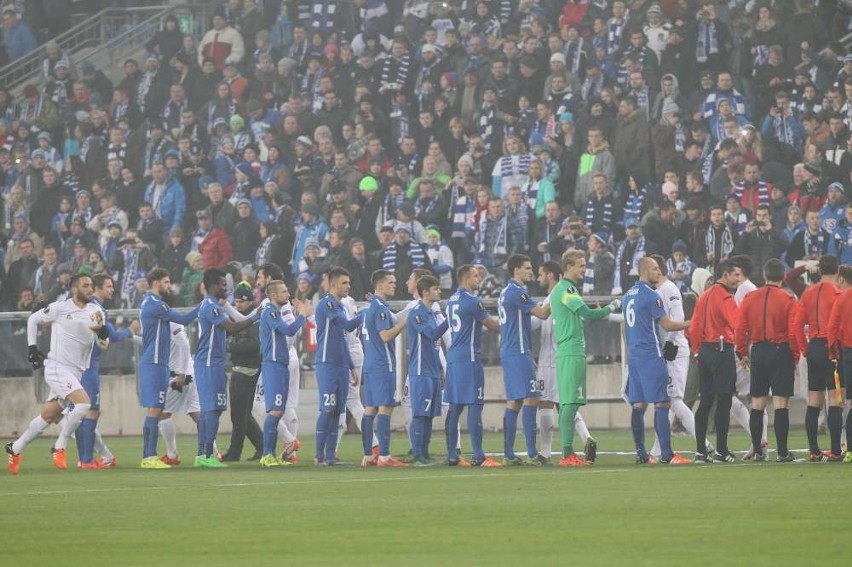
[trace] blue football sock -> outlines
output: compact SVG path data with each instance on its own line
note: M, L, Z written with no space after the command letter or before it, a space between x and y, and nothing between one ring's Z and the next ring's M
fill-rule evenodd
M274 455L277 441L277 430L278 424L281 418L270 414L268 414L264 420L263 431L263 455Z
M83 430L84 429L83 425L86 420L85 418L78 428L75 433L75 440L77 448L78 453L78 457L81 462L88 462L84 460L85 454L84 442L83 437L84 437Z
M467 406L468 415L467 416L468 429L471 441L472 453L473 459L480 461L485 458L483 447L483 429L482 420L483 404L473 404Z
M372 442L375 416L364 413L361 422L361 431L363 448L365 456L372 456Z
M524 405L522 409L522 416L521 416L528 457L533 458L537 456L538 452L536 446L536 422L537 406L529 405Z
M430 454L429 449L431 441L432 432L433 426L433 417L426 417L424 424L423 447L422 453L425 458L430 458Z
M320 462L324 461L324 457L325 445L327 440L329 423L331 414L329 411L324 410L319 412L316 428L316 444L315 457L319 463ZM334 426L336 430L336 424Z
M220 417L219 411L211 411L208 415L208 420L207 424L206 437L205 454L208 456L215 455L214 443L217 435L219 425Z
M671 446L671 425L669 419L669 408L656 406L654 416L655 430L660 444L661 452L661 456L664 460L668 460L672 458L673 454Z
M631 428L637 455L643 458L647 458L647 452L645 448L644 414L645 413L645 409L635 407L632 407L631 420Z
M375 418L375 428L379 443L379 454L383 457L390 456L391 424L391 415L379 413Z
M95 431L97 426L97 419L85 418L81 423L77 430L78 448L80 448L79 442L82 441L82 451L79 456L82 463L91 463L93 459L95 435Z
M159 433L158 424L158 420L156 417L146 416L144 421L143 430L143 458L146 458L156 456L157 447L157 441Z
M448 409L445 420L445 428L447 448L447 459L451 461L457 459L457 452L456 448L458 443L459 429L459 419L463 406L456 404L451 404Z
M504 431L504 456L508 459L515 459L514 446L517 430L517 423L519 412L510 408L506 407L504 413L503 425Z
M330 415L327 432L325 448L325 461L332 461L337 458L335 454L337 445L337 441L339 433L338 428L340 414L336 411L332 411Z
M198 416L197 425L197 456L204 456L204 454L206 443L206 413L202 413Z
M413 443L412 447L414 456L417 460L423 457L423 448L424 426L425 417L414 417L411 424L413 432Z

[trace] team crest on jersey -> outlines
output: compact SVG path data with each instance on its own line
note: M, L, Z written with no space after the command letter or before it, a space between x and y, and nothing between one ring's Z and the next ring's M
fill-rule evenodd
M419 315L415 315L415 321L417 324L421 324L422 323L422 319L421 315L417 314Z
M272 319L274 319L278 317L278 314L273 310L270 315Z
M384 321L385 319L386 321L386 314L385 312L381 312L379 315L380 320Z
M164 303L163 304L162 302L161 307L166 313L169 309L168 306Z
M662 300L663 299L660 298L656 299L656 306L658 307L662 307L663 305Z
M331 301L327 301L327 306L328 310L332 311L334 308L333 304Z
M215 307L212 311L213 318L214 317L219 317L219 310L216 308Z
M526 293L522 293L521 297L520 298L522 303L526 303L529 301L529 297Z

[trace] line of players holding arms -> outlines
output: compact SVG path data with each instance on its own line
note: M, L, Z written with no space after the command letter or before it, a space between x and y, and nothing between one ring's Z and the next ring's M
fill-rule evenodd
M368 308L355 316L347 271L333 268L323 277L325 295L317 305L317 378L320 398L315 463L337 466L338 423L363 374L365 409L361 421L365 466L407 466L390 455L390 416L402 389L415 467L436 464L429 451L433 418L441 413L442 402L446 404L447 464L461 466L548 464L555 408L558 403L564 466L582 466L594 461L596 446L577 410L586 402L583 320L604 318L621 307L618 299L602 309L589 309L577 292L585 271L584 253L570 250L559 265L552 262L539 267L539 283L551 293L542 306L530 298L525 286L533 278L530 259L520 255L509 259L510 280L498 301L498 318L490 317L474 293L483 274L473 265L458 269L459 288L441 313L439 283L432 276L415 272L407 283L415 299L397 315L386 306L396 287L394 274L380 270L373 275L374 294ZM750 424L756 460L766 460L763 448L766 397L772 389L779 462L793 459L785 447L789 422L786 406L792 391L794 365L800 353L807 355L809 370L808 434L812 460L839 460L843 402L831 395L828 422L833 450L822 454L816 442L816 423L825 390L838 389L833 364L846 352L841 374L852 380L852 324L841 315L852 313L852 295L840 291L852 287L852 269L827 256L820 260L821 281L807 290L796 309L794 296L779 289L784 267L771 261L763 268L767 285L737 308L732 292L749 281L735 261L724 262L719 280L699 298L692 324L692 350L699 364L701 402L695 416L696 462L732 462L735 456L726 448L729 416L736 385L736 350L743 368L750 368L752 405ZM165 468L180 462L174 443L174 426L162 427L172 413L189 413L198 422L198 467L222 468L215 446L219 417L226 406L225 337L259 321L263 359L261 376L267 415L263 429L263 467L293 463L298 442L282 421L293 382L295 351L291 340L311 314L310 306L290 297L285 284L267 276L266 300L251 316L242 315L224 301L228 291L223 273L213 269L204 274L205 300L188 314L177 314L164 301L170 288L168 271L154 269L148 276L150 290L140 310L142 351L140 373L142 405L146 408L142 468ZM76 432L81 468L108 468L116 463L96 429L99 406L98 366L100 350L140 329L117 330L108 322L102 305L114 292L109 276L75 276L70 298L33 313L28 322L29 357L35 369L43 366L52 397L18 440L6 446L11 473L19 472L22 448L51 423L62 422L62 430L52 450L56 466L66 468L65 445ZM628 355L627 393L638 463L655 462L644 446L644 411L653 402L660 460L674 465L690 462L671 451L669 417L670 410L691 429L682 401L688 355L680 294L664 274L661 259L645 258L639 262L640 281L626 294L622 315ZM501 358L508 403L504 412L504 458L502 464L483 454L481 413L484 400L484 375L480 358L481 327L501 332ZM396 383L394 337L408 327L409 368L406 386ZM469 462L458 451L459 418L466 407L473 454ZM363 373L356 372L346 335L360 328L363 345ZM38 324L53 322L50 353L46 358L34 344ZM201 336L193 365L183 326L198 317ZM530 347L532 316L542 321L542 346L537 370ZM519 414L523 423L528 455L521 459L513 452ZM708 417L716 404L717 448L705 442ZM585 459L572 451L575 427L586 441ZM162 459L156 455L157 436L162 429L170 450ZM279 432L284 434L286 448L280 459L274 455ZM543 450L536 449L537 419ZM446 363L439 343L443 337L447 346ZM446 384L439 381L446 367Z

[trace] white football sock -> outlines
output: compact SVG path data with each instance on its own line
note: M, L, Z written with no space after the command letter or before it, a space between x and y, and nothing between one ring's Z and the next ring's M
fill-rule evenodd
M100 455L105 461L110 461L114 459L114 456L104 442L101 434L98 428L95 431L95 439L94 448Z
M285 410L285 412L282 421L285 421L287 429L291 432L294 437L298 437L299 419L295 408L289 408Z
M23 449L27 445L40 435L42 431L48 427L49 423L46 421L39 415L30 422L27 428L13 444L11 449L16 453L20 453Z
M762 437L761 440L764 441L768 441L768 414L766 410L764 410L763 417Z
M671 401L671 412L681 423L686 431L695 439L695 421L694 414L681 398L673 398Z
M176 442L176 427L172 417L166 419L160 420L158 424L160 433L163 437L166 444L166 453L169 458L176 458L178 454Z
M344 410L339 417L338 426L338 435L336 443L335 452L338 453L341 442L344 435L345 428L346 422L346 413ZM358 425L360 426L360 422Z
M72 436L80 424L87 414L91 406L90 404L76 404L73 409L63 420L61 424L61 432L54 445L54 449L61 450L66 448L68 439Z
M553 428L555 419L555 412L553 408L539 409L538 414L539 428L541 441L539 450L543 456L549 458L552 453Z
M277 427L278 437L286 443L292 443L295 439L295 437L286 425L284 417L278 423Z
M749 410L737 396L732 396L732 400L731 415L734 419L746 432L750 432L750 422L749 424L750 414Z
M580 437L581 441L585 444L591 436L588 428L582 416L579 411L578 411L575 417L575 430L576 434Z

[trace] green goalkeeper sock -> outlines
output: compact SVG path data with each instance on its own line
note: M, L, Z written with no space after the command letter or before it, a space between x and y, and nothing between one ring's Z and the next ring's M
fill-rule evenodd
M575 431L575 418L580 406L577 404L562 404L560 408L559 421L559 425L563 450L563 457L566 457L573 452L573 443Z

